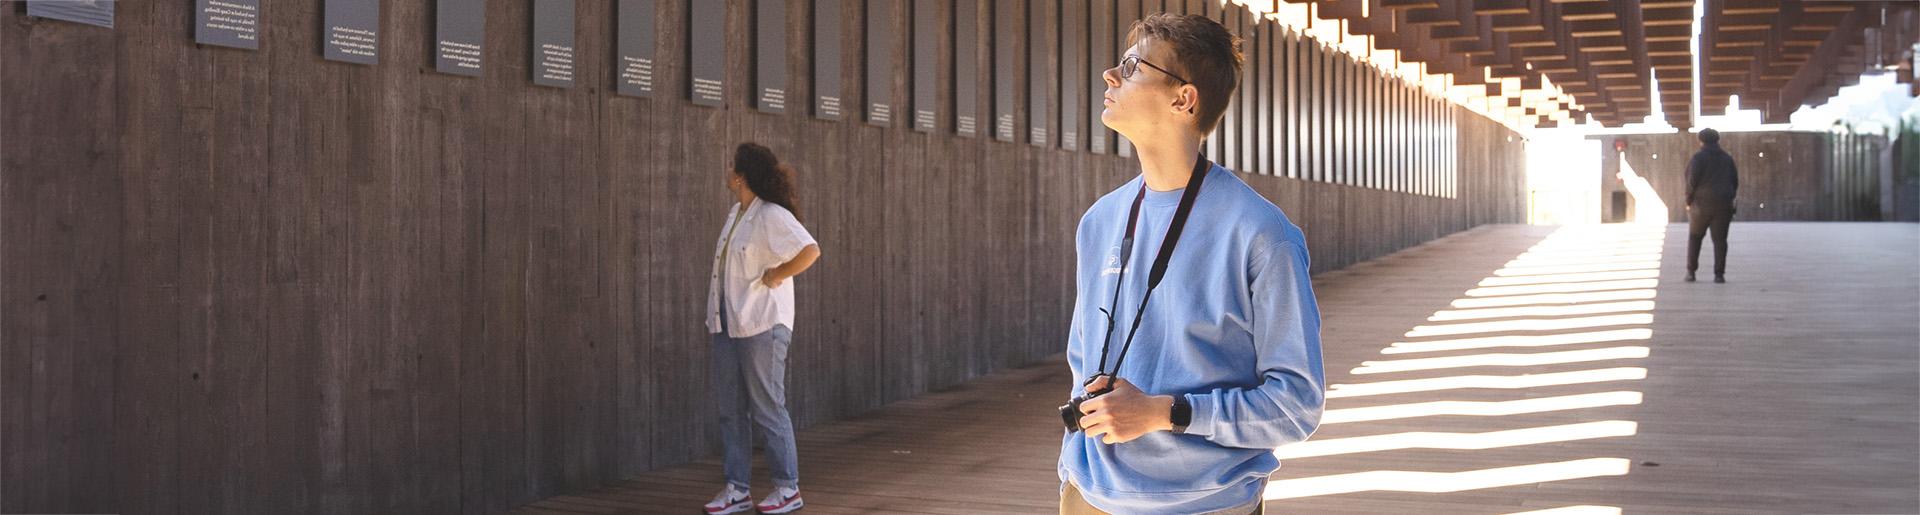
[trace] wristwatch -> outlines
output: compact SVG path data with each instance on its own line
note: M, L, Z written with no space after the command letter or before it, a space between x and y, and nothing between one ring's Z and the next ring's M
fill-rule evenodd
M1192 406L1186 399L1184 395L1175 395L1171 408L1170 419L1172 427L1170 432L1177 433L1185 433L1192 417Z

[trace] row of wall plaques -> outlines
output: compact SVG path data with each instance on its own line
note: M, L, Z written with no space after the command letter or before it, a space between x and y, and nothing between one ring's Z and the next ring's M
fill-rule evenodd
M29 16L60 20L110 28L114 27L114 17L116 0L33 0L28 2L26 12Z
M1238 8L1226 9L1208 1L1016 0L747 0L743 14L751 17L752 107L767 114L790 114L792 83L787 51L793 17L804 17L811 60L811 115L824 120L845 120L845 55L862 57L859 118L869 125L891 127L902 114L909 131L979 137L984 129L993 140L1041 146L1131 157L1132 145L1100 123L1106 85L1103 73L1121 59L1132 20L1161 11L1209 16L1244 38L1245 74L1205 150L1214 161L1240 171L1437 196L1455 195L1453 108L1446 102L1293 31ZM727 1L665 0L685 12L687 99L698 106L726 107ZM655 95L658 45L661 0L615 0L614 92L625 97L651 97ZM531 3L531 80L536 85L560 88L576 86L577 0L523 0ZM480 76L485 68L486 0L435 0L434 69L450 75ZM322 0L322 56L328 60L369 65L380 63L382 0ZM202 45L251 50L260 49L262 0L194 0L194 40ZM37 0L26 3L28 15L112 27L115 0ZM847 20L859 20L857 48L843 48ZM904 70L908 98L895 100L894 84ZM1024 106L1026 125L1015 125ZM988 104L980 106L984 79Z

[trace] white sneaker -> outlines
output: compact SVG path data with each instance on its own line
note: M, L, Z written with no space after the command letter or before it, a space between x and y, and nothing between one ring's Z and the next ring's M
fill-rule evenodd
M716 515L730 514L743 512L752 508L750 501L750 495L748 491L738 489L729 482L726 487L711 501L704 506L706 513Z
M781 487L761 501L756 507L760 513L771 515L788 513L802 508L804 503L797 488L789 488Z

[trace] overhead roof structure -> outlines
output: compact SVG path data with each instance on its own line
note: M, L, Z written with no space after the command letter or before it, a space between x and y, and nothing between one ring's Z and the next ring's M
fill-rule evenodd
M1742 107L1760 109L1768 122L1784 122L1801 104L1829 99L1843 86L1854 84L1870 68L1895 72L1901 81L1913 87L1912 49L1916 39L1916 2L1887 2L1719 0L1710 2L1702 18L1701 56L1703 109L1716 110L1727 105L1729 96L1739 94Z
M1523 125L1546 126L1587 117L1610 127L1641 121L1659 109L1671 125L1688 127L1695 112L1718 113L1738 94L1743 108L1760 108L1768 122L1784 121L1800 104L1824 100L1871 68L1900 74L1900 80L1911 85L1918 2L1814 0L1284 0L1289 4L1307 4L1316 20L1340 20L1349 34L1370 36L1377 48L1395 50L1403 61L1425 63L1428 73L1448 75L1454 86L1484 86L1484 97L1525 111ZM1700 8L1701 39L1697 57L1693 48L1696 8ZM1694 98L1695 80L1701 82L1698 106ZM1551 91L1546 95L1527 95L1526 91Z

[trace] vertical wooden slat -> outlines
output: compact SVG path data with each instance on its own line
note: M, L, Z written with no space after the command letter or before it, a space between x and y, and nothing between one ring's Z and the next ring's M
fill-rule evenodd
M1026 137L1027 143L1046 148L1057 135L1050 110L1055 100L1052 94L1055 68L1053 62L1059 56L1053 45L1057 43L1058 20L1051 18L1055 0L1027 0L1026 35L1023 48L1027 49L1028 98L1025 106L1029 123Z
M1277 70L1282 76L1280 80L1283 101L1281 121L1284 145L1280 153L1285 165L1285 176L1291 179L1303 178L1301 162L1306 149L1300 133L1303 121L1300 97L1302 84L1301 74L1304 63L1297 33L1290 27L1283 29L1283 36L1279 43L1283 46L1280 57L1286 62Z
M1259 174L1271 176L1276 174L1274 151L1277 146L1283 144L1274 137L1276 133L1275 114L1276 87L1279 83L1275 77L1276 64L1274 38L1276 34L1274 25L1263 17L1256 19L1255 30L1257 55L1254 61L1259 64L1257 74L1253 81L1254 94L1260 99L1255 108L1258 118L1256 123L1257 133L1254 139L1258 155L1256 167Z
M1261 108L1264 99L1257 86L1266 82L1258 79L1265 69L1261 64L1262 53L1259 43L1257 18L1238 7L1233 7L1228 10L1234 13L1237 33L1243 37L1244 62L1242 77L1238 88L1240 100L1241 130L1240 144L1242 149L1240 157L1242 171L1252 173L1265 172L1260 163L1261 151L1260 132Z
M1058 90L1059 134L1057 139L1062 150L1077 151L1083 146L1086 132L1080 95L1085 90L1083 82L1087 76L1085 62L1085 35L1081 32L1086 20L1083 0L1059 0L1055 10L1060 21L1056 47Z

